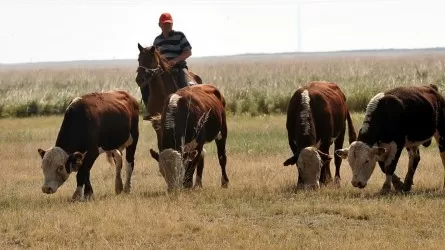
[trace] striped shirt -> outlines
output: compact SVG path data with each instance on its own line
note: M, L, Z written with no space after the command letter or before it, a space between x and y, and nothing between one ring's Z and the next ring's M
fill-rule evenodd
M184 51L191 50L192 48L185 35L181 32L172 30L167 38L164 37L162 33L156 37L153 43L154 46L157 46L161 53L169 60L173 59L180 55ZM185 67L187 62L182 61L177 63L177 65Z

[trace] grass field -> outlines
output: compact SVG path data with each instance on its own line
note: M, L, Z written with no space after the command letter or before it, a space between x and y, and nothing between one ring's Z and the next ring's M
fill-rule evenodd
M381 196L378 192L385 178L377 167L367 188L362 190L352 188L350 184L351 176L348 164L344 162L342 166L342 188L326 187L318 191L294 191L293 187L296 181L296 167L283 167L282 163L290 154L286 137L284 115L256 116L231 115L228 120L229 130L227 150L230 185L228 189L220 189L220 173L214 145L208 144L202 189L182 192L175 195L167 195L165 182L158 172L156 162L148 156L148 149L155 146L153 129L149 123L141 122L140 127L142 132L136 158L132 194L118 196L114 194L114 170L101 155L92 169L92 183L96 197L95 201L72 203L70 198L75 188L75 179L73 174L57 193L50 195L42 194L41 187L43 180L37 148L48 148L54 143L62 117L58 116L15 119L9 118L0 120L0 169L0 249L36 248L41 249L69 248L74 249L131 249L135 248L152 249L208 249L212 248L253 249L419 249L442 249L445 243L445 225L442 220L445 216L445 196L441 188L443 169L434 144L421 150L422 159L415 177L412 193L406 195L396 194ZM396 173L404 176L407 164L407 155L404 151ZM362 120L363 114L353 114L357 129Z

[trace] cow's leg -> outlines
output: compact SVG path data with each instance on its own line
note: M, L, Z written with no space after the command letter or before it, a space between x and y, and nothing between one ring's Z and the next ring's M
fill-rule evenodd
M229 181L226 171L226 165L227 161L226 150L227 129L226 121L224 116L223 120L221 132L219 136L215 139L217 150L218 158L221 169L222 174L221 183L221 187L226 188L228 187Z
M92 187L90 180L90 171L88 171L87 174L87 179L85 183L84 192L84 197L88 202L88 200L92 200L94 199L94 195Z
M403 186L403 183L398 176L394 173L391 180L393 185L396 190L402 190ZM379 161L378 160L378 164L381 169L382 172L386 174L385 166L385 162Z
M205 154L203 150L197 160L196 165L196 175L194 187L198 187L202 188L202 177L204 165L204 160Z
M135 156L138 140L139 135L138 128L133 128L132 139L132 144L126 148L126 155L125 153L126 161L126 180L124 188L124 193L129 193L131 190L131 182L132 174L134 170L135 162ZM136 125L134 126L137 126L137 122Z
M411 187L413 183L413 177L415 173L417 167L420 160L420 156L419 149L418 147L409 147L411 148L407 148L407 149L409 156L408 170L404 181L403 187L403 191L407 192L411 190Z
M340 167L342 162L342 158L336 154L334 154L335 172L335 178L334 183L339 186L340 184L341 177L340 176ZM343 130L335 140L334 143L334 150L342 149L343 148L344 138L346 129L346 125Z
M385 161L384 172L386 174L386 178L384 183L381 189L381 194L385 194L391 191L391 183L394 182L394 178L398 178L394 173L399 159L403 148L403 145L399 144L398 143L396 151L393 157L388 158L386 162ZM396 185L394 185L395 189L399 190Z
M199 153L198 154L192 161L187 162L187 163L185 167L185 172L183 186L184 188L189 189L193 187L193 177L195 170L197 159L201 157Z
M113 150L113 155L115 162L116 173L115 180L115 192L116 194L120 194L122 192L123 188L123 184L121 175L122 165L122 154L120 150Z
M93 189L89 179L90 171L90 170L99 154L98 148L94 150L88 150L88 152L86 155L82 165L79 170L76 176L77 187L72 197L73 200L78 201L82 200L82 192L84 185L87 190L85 190L85 195L89 196L84 198L90 198L93 194Z
M444 168L443 187L445 190L445 136L445 131L439 131L434 134L434 136L436 141L438 145L439 150L442 163Z
M319 178L320 183L325 184L325 185L331 182L332 182L332 175L330 169L330 161L323 163L323 165L321 169L320 180ZM329 151L330 141L327 141L322 140L320 146L320 151L326 154L329 154ZM331 137L329 135L329 140L330 140Z

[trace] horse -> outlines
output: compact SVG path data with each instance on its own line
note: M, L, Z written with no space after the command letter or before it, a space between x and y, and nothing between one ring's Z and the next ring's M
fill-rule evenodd
M161 54L159 49L155 46L143 47L138 42L138 48L140 52L138 58L139 66L138 64L136 82L139 86L141 91L142 99L148 111L149 117L157 115L161 113L164 100L168 95L173 93L178 90L177 82L174 70L168 63L168 60ZM200 76L190 71L189 72L189 83L194 84L202 84L202 80ZM147 98L148 92L151 93Z

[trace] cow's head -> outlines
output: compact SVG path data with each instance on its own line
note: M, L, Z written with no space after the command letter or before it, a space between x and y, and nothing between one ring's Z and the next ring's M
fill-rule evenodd
M329 163L332 157L322 152L316 147L310 146L310 147L303 148L298 156L293 156L284 162L284 166L296 164L297 165L298 173L303 183L302 183L304 188L312 188L319 189L319 180L321 172L322 165Z
M45 150L39 148L38 151L42 159L42 163L41 167L43 171L44 177L44 182L42 188L42 192L49 194L55 193L60 186L67 180L71 172L78 171L82 163L85 156L85 153L76 152L72 154L68 154L62 149L58 147L52 147L45 151Z
M181 155L181 153L173 149L166 149L158 154L155 150L150 149L150 153L153 158L158 162L159 166L159 170L161 174L164 178L166 182L167 186L167 191L171 191L175 189L180 189L184 183L185 171L186 166L197 156L198 152L197 150L193 150L190 152Z
M352 171L353 176L351 183L354 187L362 188L366 187L367 183L371 176L375 168L377 162L380 158L384 156L386 149L382 147L371 147L360 141L356 141L351 144L349 148L339 149L335 151L335 155L336 154L344 159L347 159Z

